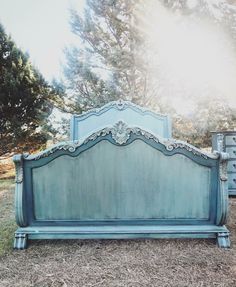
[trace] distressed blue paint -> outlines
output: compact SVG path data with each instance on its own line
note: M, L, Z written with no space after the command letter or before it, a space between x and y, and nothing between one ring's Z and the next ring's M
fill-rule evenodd
M227 189L222 168L223 154L208 156L195 148L183 142L172 142L172 146L163 144L163 140L144 132L130 132L129 137L123 144L118 144L109 130L108 134L102 133L77 146L70 152L66 144L58 145L38 156L18 157L15 161L22 164L23 172L23 181L17 185L21 184L24 201L19 201L17 208L22 209L27 227L21 226L16 232L15 248L25 248L27 239L58 238L169 238L217 238L220 246L229 248L228 231L224 225L226 220L227 210ZM19 164L16 171L19 178ZM125 130L120 136L129 130Z
M225 131L219 132L221 131L217 132L212 132L212 150L222 151L226 151L229 155L228 170L227 168L228 174L228 191L230 196L236 196L236 131Z
M35 202L35 219L62 220L82 220L89 219L101 220L108 219L158 219L165 218L209 219L210 193L210 177L211 169L196 164L191 160L182 155L178 154L170 158L157 151L142 141L136 140L131 144L121 148L106 141L100 142L91 149L87 150L78 157L61 156L43 167L33 169L33 191ZM166 174L169 165L171 168ZM73 186L70 182L73 177Z
M80 115L73 115L71 119L70 130L70 138L72 141L77 140L84 138L93 132L101 129L109 125L114 125L117 121L122 120L131 126L138 126L155 134L165 138L171 138L172 134L171 120L169 116L167 115L155 113L151 111L138 106L130 102L126 101L115 101L117 102L112 102L98 109L94 109Z

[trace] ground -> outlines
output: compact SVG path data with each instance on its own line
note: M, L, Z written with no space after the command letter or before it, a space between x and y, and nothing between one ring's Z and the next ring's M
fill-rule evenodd
M228 250L221 249L216 246L214 240L129 240L63 241L35 241L31 242L28 249L23 251L12 251L13 232L16 227L14 221L14 206L13 202L14 192L13 180L0 180L0 287L35 286L33 287L60 286L66 287L75 286L83 287L120 286L136 287L141 286L177 286L182 287L199 286L236 286L236 199L230 199L230 216L228 226L231 232L231 239L232 247Z

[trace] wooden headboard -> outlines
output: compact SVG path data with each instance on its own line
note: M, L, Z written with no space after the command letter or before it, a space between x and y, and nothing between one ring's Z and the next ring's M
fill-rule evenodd
M171 118L167 115L156 113L127 101L118 100L118 101L111 102L100 108L90 110L80 115L73 115L71 119L70 136L70 141L78 140L86 137L93 132L97 131L109 125L113 125L120 120L124 121L130 126L138 126L145 130L149 131L154 134L166 138L172 138Z

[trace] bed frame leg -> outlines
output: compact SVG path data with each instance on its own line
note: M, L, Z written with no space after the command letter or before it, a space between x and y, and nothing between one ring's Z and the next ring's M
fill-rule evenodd
M218 246L221 248L230 248L230 244L229 233L227 232L221 232L223 233L219 233L217 234L217 238Z
M23 233L15 233L14 245L14 249L16 249L20 250L25 249L27 248L27 244L28 238L27 234Z

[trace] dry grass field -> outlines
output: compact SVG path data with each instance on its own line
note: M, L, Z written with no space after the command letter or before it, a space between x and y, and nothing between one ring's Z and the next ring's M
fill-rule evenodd
M229 224L231 233L232 249L224 250L217 247L214 241L208 240L123 240L75 241L37 241L31 242L28 249L23 251L16 251L12 250L13 233L15 228L13 200L14 196L14 187L13 180L0 180L0 287L32 286L37 287L61 286L65 287L74 286L84 287L123 286L133 287L138 286L176 286L180 287L201 286L236 286L236 199L230 199L231 210Z
M0 157L0 179L7 179L14 178L15 172L14 168L14 164L11 156L7 156L9 157Z

